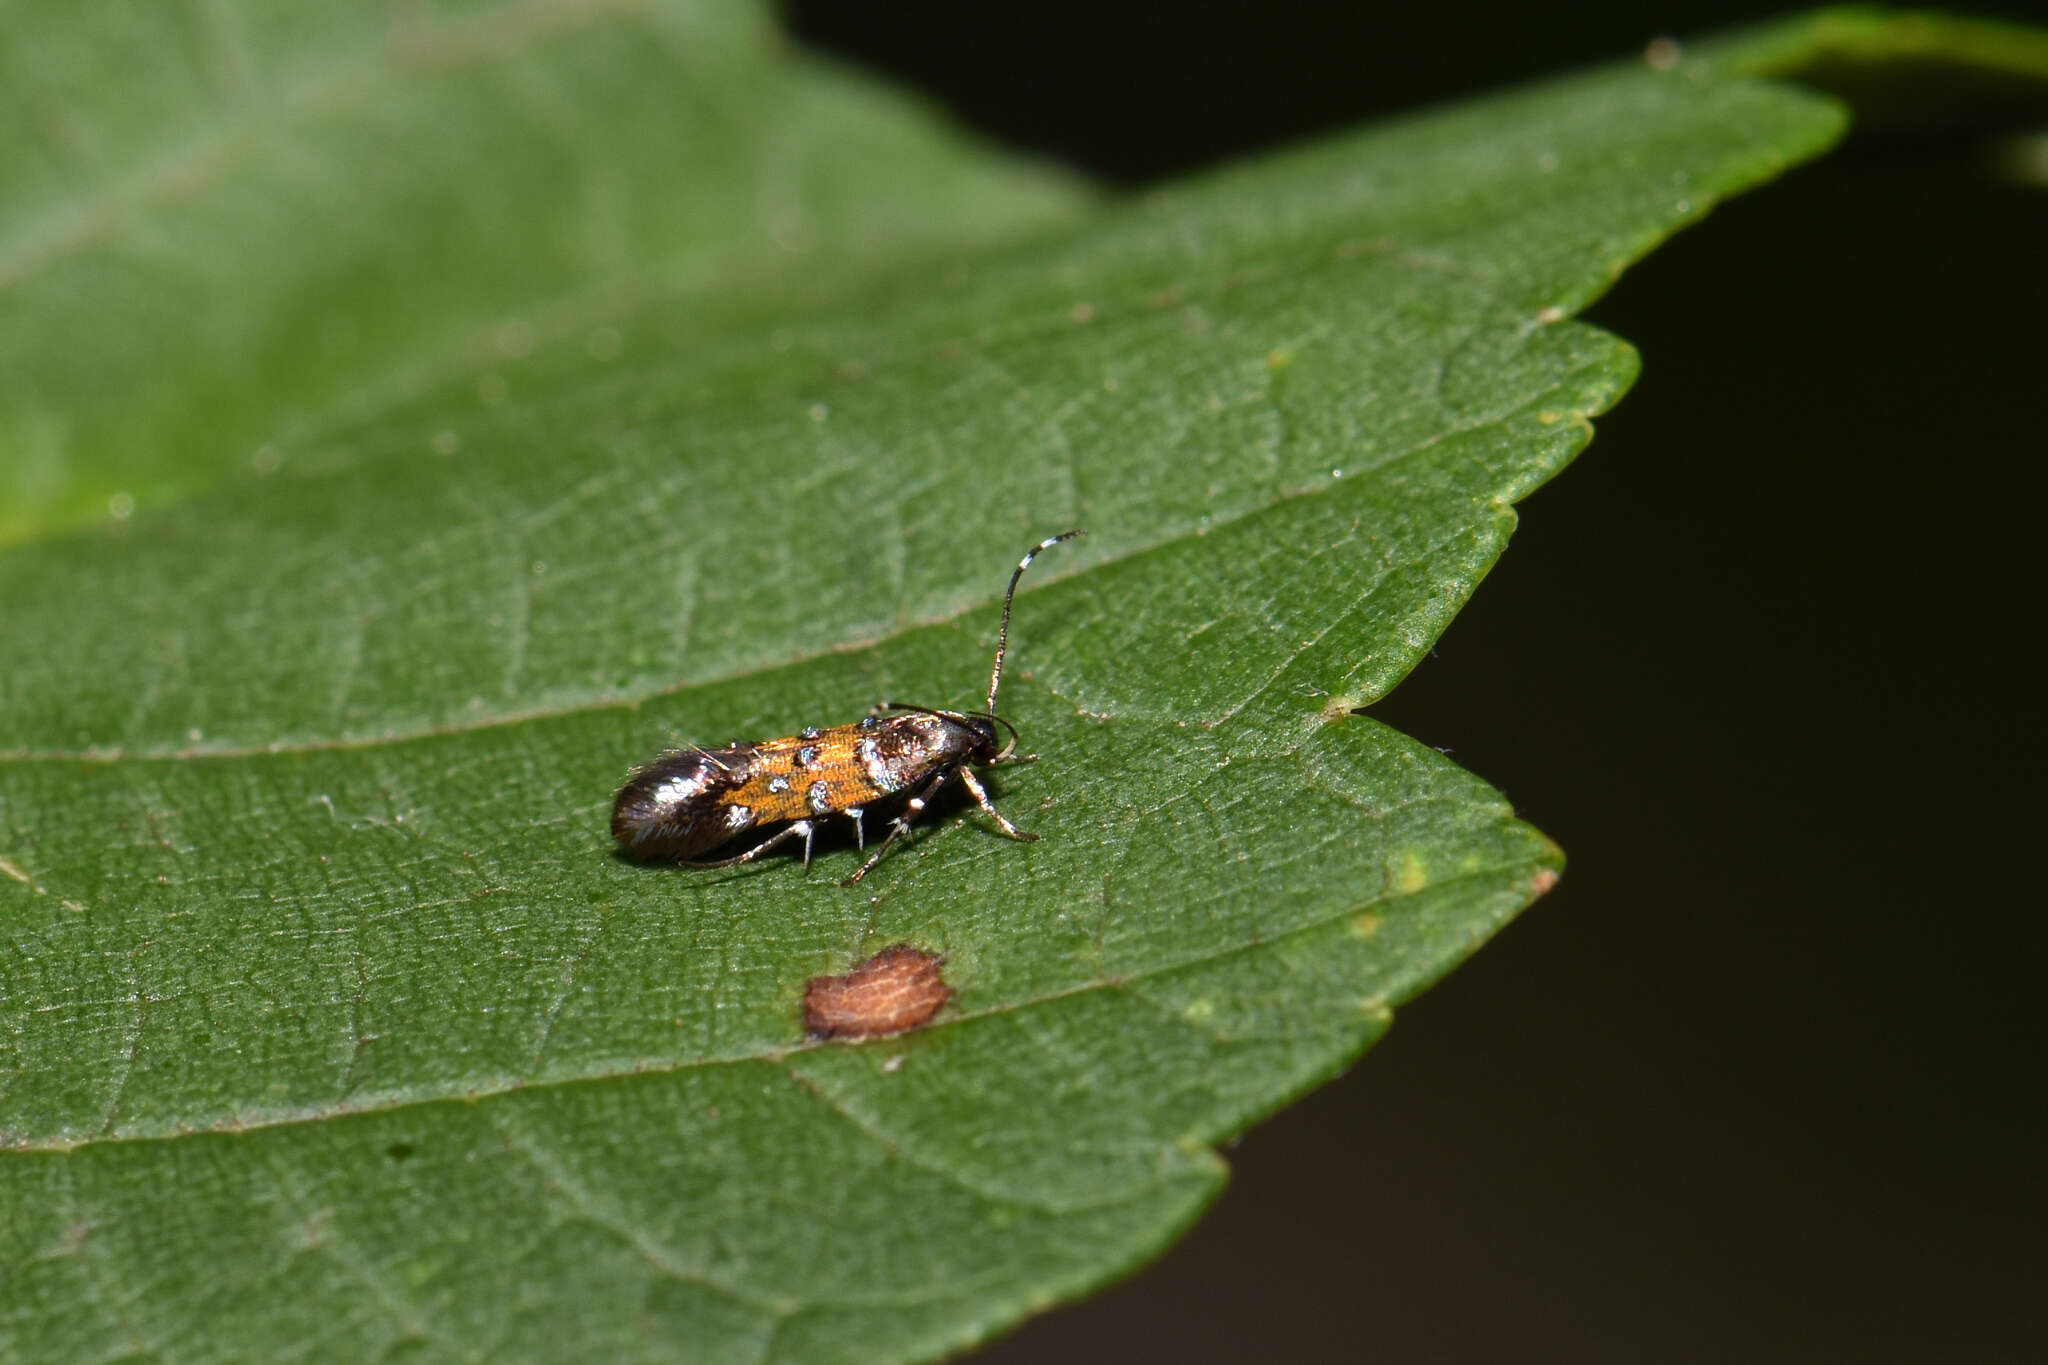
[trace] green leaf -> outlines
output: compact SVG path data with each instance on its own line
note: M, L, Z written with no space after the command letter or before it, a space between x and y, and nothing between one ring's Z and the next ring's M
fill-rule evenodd
M16 28L71 33L72 68L13 66L42 122L12 132L5 243L7 474L31 492L0 567L11 649L0 692L0 853L6 1095L0 1099L0 1352L49 1360L111 1355L872 1360L935 1355L1131 1267L1188 1224L1224 1178L1211 1146L1353 1060L1390 1016L1555 880L1557 850L1443 757L1353 713L1403 677L1501 552L1519 499L1566 463L1635 372L1629 349L1569 317L1661 238L1840 134L1833 102L1696 63L1620 66L1375 129L1113 205L968 148L886 94L765 46L758 26L668 8L510 5L422 34L265 19L290 31L148 33L153 8L51 7ZM1019 599L1003 706L1043 761L1000 771L998 803L1042 842L1011 843L973 812L943 811L852 891L853 848L715 874L636 865L611 856L605 814L626 767L665 745L848 721L879 697L972 706L986 674L998 589L1026 544L1073 525L1091 534L1045 556ZM804 1038L803 985L900 941L942 953L955 1000L922 1032L853 1045ZM184 52L130 89L124 43ZM114 490L122 516L64 529Z
M53 1L11 7L0 72L17 114L6 134L0 221L0 540L101 510L117 492L145 506L233 475L262 447L356 414L373 417L444 377L472 385L497 357L514 362L553 339L610 348L606 327L653 297L689 300L681 329L716 334L721 318L836 288L877 251L962 251L1071 217L1088 199L1072 181L994 158L935 127L897 97L784 50L779 34L749 5L586 3L274 6L96 4L88 11ZM888 167L888 194L874 193L874 168Z

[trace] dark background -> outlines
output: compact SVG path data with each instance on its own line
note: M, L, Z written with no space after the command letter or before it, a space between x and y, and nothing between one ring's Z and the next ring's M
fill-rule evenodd
M2040 1360L2044 1293L2043 923L2048 875L2037 868L2044 728L2032 658L2043 615L2033 566L2048 505L2048 193L1988 173L1986 123L2010 125L2011 107L1976 126L1859 133L1840 153L1727 205L1634 268L1588 316L1641 348L1646 371L1577 464L1525 503L1514 545L1430 659L1373 713L1488 778L1570 853L1570 871L1555 893L1400 1019L1355 1071L1252 1131L1231 1154L1234 1182L1190 1238L1125 1284L1029 1323L980 1361ZM820 1L789 8L799 39L927 91L985 134L1132 185L1303 136L1637 51L1655 33L1698 34L1770 12L1719 6L1482 9L1448 3L1396 14L1359 6L851 6Z

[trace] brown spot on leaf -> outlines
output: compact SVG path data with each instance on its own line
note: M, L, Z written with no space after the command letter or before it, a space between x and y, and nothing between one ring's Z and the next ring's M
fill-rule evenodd
M955 994L940 976L943 959L904 943L887 947L843 976L816 976L807 983L804 1002L805 1025L812 1037L857 1039L899 1034L925 1025Z
M1531 881L1531 886L1535 896L1540 897L1548 893L1558 883L1559 875L1556 871L1546 868L1537 870Z

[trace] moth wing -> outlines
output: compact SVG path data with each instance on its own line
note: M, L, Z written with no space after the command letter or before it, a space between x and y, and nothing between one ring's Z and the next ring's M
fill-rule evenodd
M718 749L692 748L670 751L635 771L615 796L611 832L621 851L639 858L687 858L722 843L734 832L723 816L730 795L747 781L753 766L753 746L735 745Z

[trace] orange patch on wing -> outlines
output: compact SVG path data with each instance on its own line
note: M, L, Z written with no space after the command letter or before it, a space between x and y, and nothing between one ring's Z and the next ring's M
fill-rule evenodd
M874 785L859 758L858 743L864 732L857 724L825 729L813 738L785 737L755 744L753 775L732 794L731 801L751 808L756 825L807 818L821 813L811 804L810 790L817 781L826 783L829 812L846 811L888 795ZM799 766L798 758L806 748L812 751L811 762ZM784 791L773 791L771 785L779 777L786 785Z
M904 943L886 948L843 976L821 976L808 980L804 1000L805 1026L812 1037L861 1039L902 1033L926 1025L955 994L941 977L942 959Z

